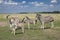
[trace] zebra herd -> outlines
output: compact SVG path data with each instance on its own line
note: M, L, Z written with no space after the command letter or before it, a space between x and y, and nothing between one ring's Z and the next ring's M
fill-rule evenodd
M7 15L6 17L8 21L10 26L10 31L11 29L12 33L14 33L15 36L15 32L17 28L21 28L23 34L24 32L24 24L27 23L28 25L28 29L30 29L30 24L34 24L35 27L36 24L38 19L41 24L41 28L44 29L44 24L47 23L51 23L51 28L55 27L54 26L54 22L53 24L54 20L54 18L50 16L46 16L44 17L40 14L36 14L35 19L33 20L31 19L27 16L26 16L21 20L18 19L18 17L13 17L9 18L10 15Z

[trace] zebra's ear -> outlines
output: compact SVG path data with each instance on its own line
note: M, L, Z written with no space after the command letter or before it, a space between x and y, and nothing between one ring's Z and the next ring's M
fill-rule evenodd
M7 15L6 18L9 19L9 16L11 15Z

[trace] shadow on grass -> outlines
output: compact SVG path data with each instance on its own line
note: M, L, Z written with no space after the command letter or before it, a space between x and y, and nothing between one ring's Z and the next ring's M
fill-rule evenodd
M43 29L50 29L52 27L46 27Z
M19 34L24 34L21 32L18 32L14 34L18 35Z
M29 28L31 29L25 28L27 30L38 30L38 28Z
M37 30L42 28L30 28L30 30ZM43 29L50 29L52 27L46 27ZM24 28L27 29L28 31L28 28Z
M43 28L29 28L31 29L25 28L27 30L41 30ZM50 27L46 27L43 29L52 29Z

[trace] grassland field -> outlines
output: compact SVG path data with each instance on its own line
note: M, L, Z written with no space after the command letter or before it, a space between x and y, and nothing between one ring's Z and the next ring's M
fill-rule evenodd
M0 14L0 40L60 40L60 14L40 14L43 16L48 16L49 15L53 17L54 19L54 28L50 29L52 28L45 29L43 30L39 29L40 25L40 22L38 21L35 28L32 23L31 25L30 23L31 29L29 31L27 28L27 23L25 26L25 33L23 34L21 33L21 29L17 30L16 31L16 35L15 36L9 31L9 27L8 20L6 18L7 15L12 15L10 17L14 16L18 16L19 19L21 19L25 17L26 16L27 16L32 19L35 19L35 15L37 14ZM46 22L45 27L45 28L50 27L51 27L50 23L47 24ZM34 31L33 29L34 27ZM4 26L3 27L3 25L4 25Z

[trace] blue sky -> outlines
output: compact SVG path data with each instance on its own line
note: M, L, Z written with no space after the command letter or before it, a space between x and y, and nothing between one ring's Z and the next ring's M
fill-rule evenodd
M60 11L60 0L0 0L0 13L13 13L26 12L44 12L42 11L46 12L49 11L47 12L56 11Z

